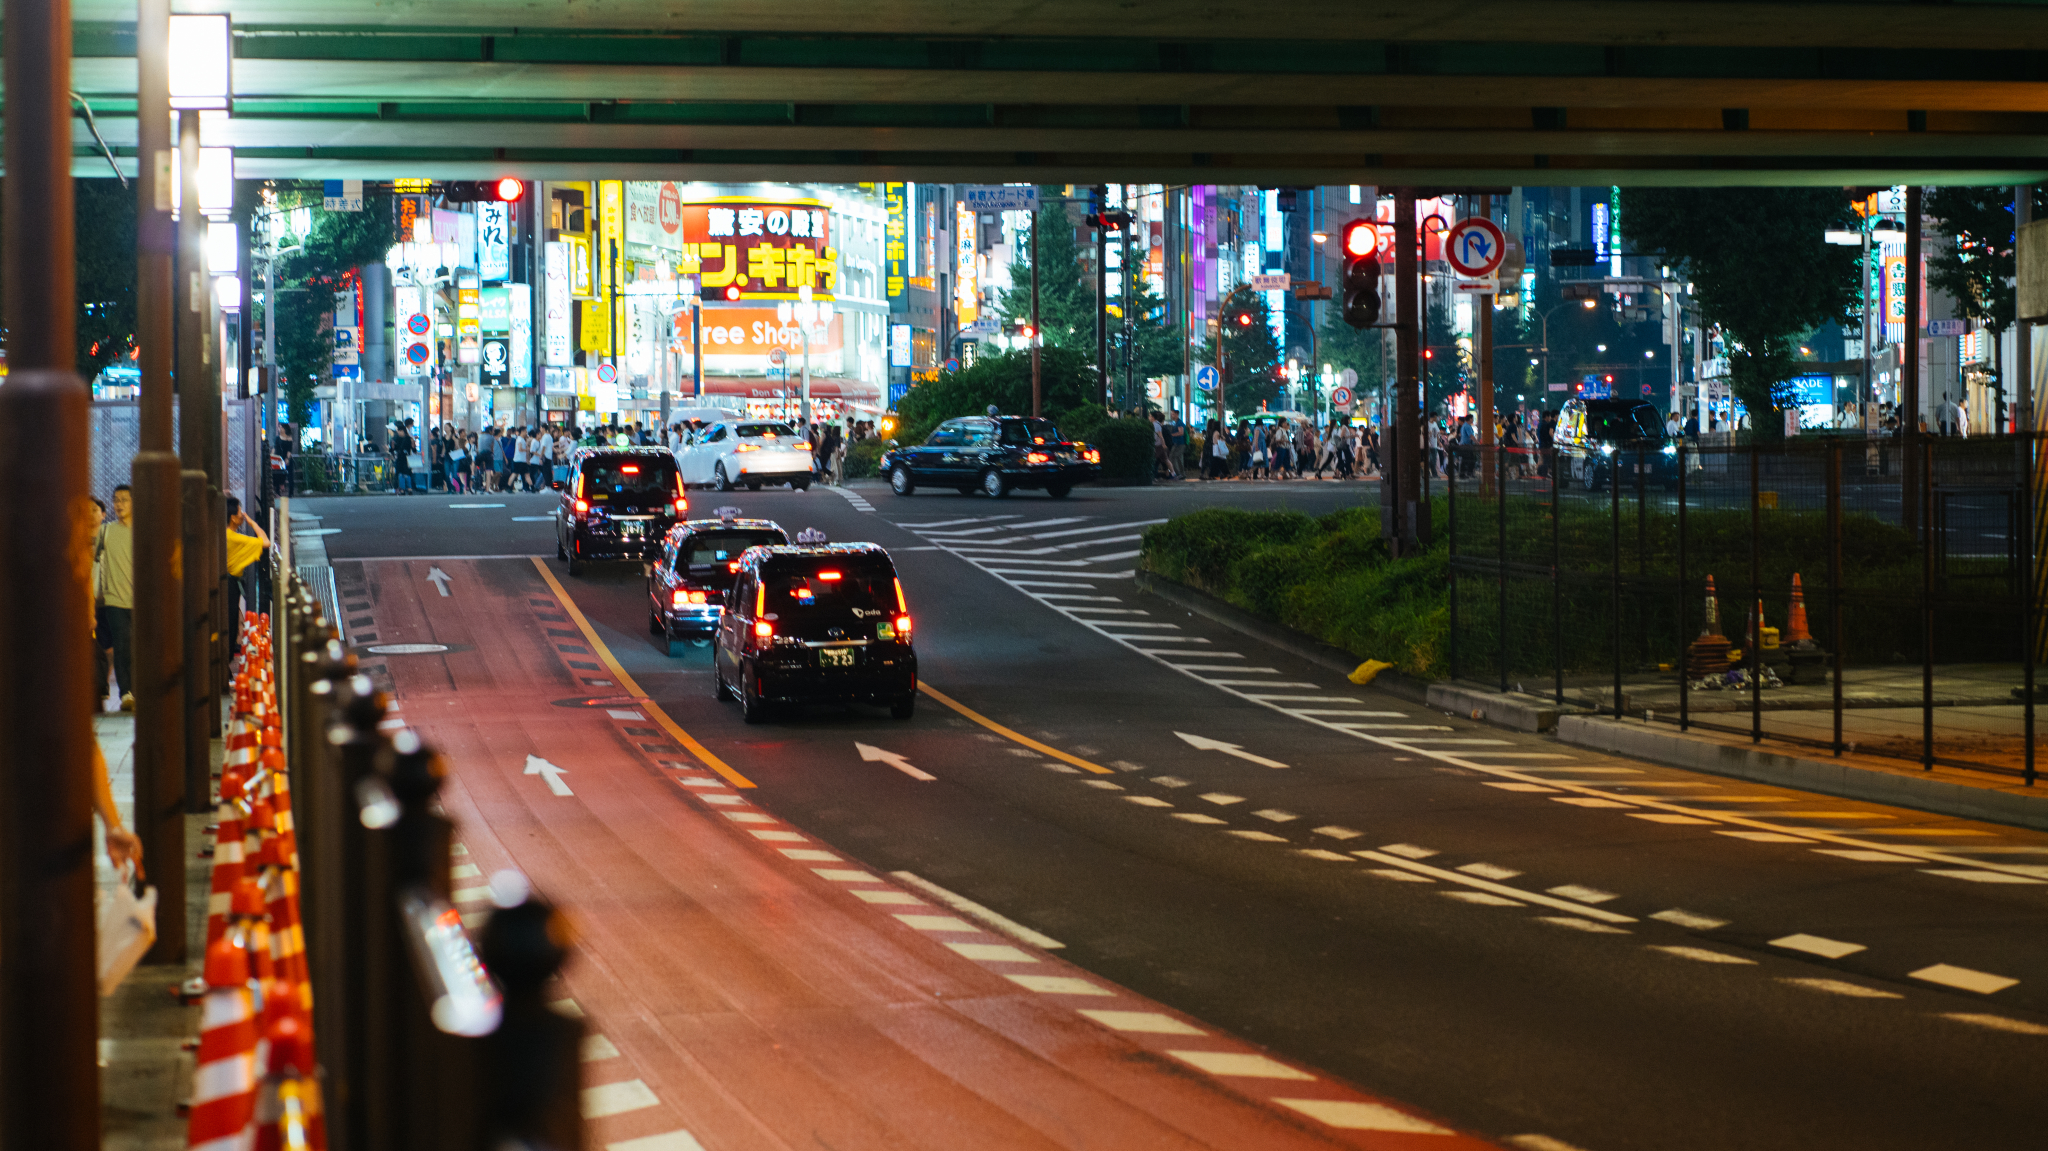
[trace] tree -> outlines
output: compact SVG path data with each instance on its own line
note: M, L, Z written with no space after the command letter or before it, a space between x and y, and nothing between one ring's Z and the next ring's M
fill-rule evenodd
M1844 320L1857 297L1859 251L1825 242L1824 231L1852 226L1853 212L1838 190L1819 188L1623 188L1620 225L1637 252L1661 252L1692 281L1702 314L1731 336L1729 359L1732 392L1755 418L1753 426L1766 437L1782 434L1782 422L1772 416L1792 402L1786 382L1793 373L1797 336L1824 322Z
M1079 349L1092 363L1094 352L1094 293L1080 266L1076 223L1064 204L1053 200L1061 191L1055 186L1041 186L1041 206L1034 212L1032 226L1037 235L1040 329L1046 346ZM1021 241L1009 271L1012 288L1003 292L996 308L1007 323L1028 324L1032 317L1030 244Z
M134 348L137 317L136 192L112 179L78 179L74 181L74 216L76 288L76 371L88 384L107 368L129 357Z
M317 206L319 193L291 187L277 188L278 207L312 206L312 225L306 237L286 237L280 246L301 248L279 259L277 281L277 357L290 423L301 428L308 421L315 388L330 383L333 345L331 326L334 293L343 289L354 269L384 259L396 238L392 198L388 192L367 192L362 212L329 212ZM238 199L237 211L247 214L255 210L252 196ZM251 322L262 324L260 310Z
M1279 370L1282 364L1282 352L1272 330L1270 313L1263 294L1241 284L1220 301L1216 313L1223 320L1218 326L1219 335L1206 339L1199 358L1204 362L1219 367L1227 407L1240 411L1252 411L1279 398ZM1252 323L1240 326L1230 318L1241 308L1249 311ZM1222 343L1223 362L1218 361L1218 340Z
M1349 369L1356 373L1357 382L1354 392L1362 406L1365 395L1376 395L1384 382L1385 329L1355 329L1341 319L1340 308L1324 308L1323 322L1317 328L1318 371L1322 364L1329 364L1336 373Z
M934 426L947 418L983 414L990 405L1007 414L1031 412L1031 358L1029 349L985 352L971 365L915 387L896 404L899 438L906 443L921 442ZM1092 404L1097 382L1093 366L1079 351L1071 348L1049 347L1041 350L1042 410L1071 438L1076 434L1065 426L1086 409L1094 409L1083 418L1099 423L1101 410Z
M1940 221L1941 231L1954 239L1953 247L1932 247L1928 254L1928 284L1956 299L1966 315L1996 335L2013 325L2016 312L2015 263L2015 233L2011 187L1956 187L1933 187L1926 192L1925 212ZM2037 219L2048 209L2048 194L2036 187L2034 205Z

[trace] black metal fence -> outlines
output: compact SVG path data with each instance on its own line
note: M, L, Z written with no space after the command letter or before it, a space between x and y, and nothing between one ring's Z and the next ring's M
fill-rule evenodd
M493 910L473 941L450 898L452 824L435 799L444 775L440 756L396 720L385 698L340 643L337 631L304 581L281 572L272 621L300 860L303 927L312 986L315 1049L323 1074L328 1145L339 1150L549 1148L571 1151L584 1146L579 1101L582 1024L549 1008L545 988L566 957L566 932L551 908L510 877L493 880Z
M1453 453L1446 471L1452 586L1449 655L1453 680L1547 696L1566 706L1846 751L2035 777L2036 664L2043 658L2042 437L1923 438L1910 450L1896 439L1807 435L1776 444L1649 447L1580 458L1488 448Z

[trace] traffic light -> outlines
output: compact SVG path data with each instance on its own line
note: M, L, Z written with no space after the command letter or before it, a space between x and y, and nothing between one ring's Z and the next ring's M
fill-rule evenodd
M1110 211L1106 205L1106 186L1096 185L1089 188L1088 211L1083 221L1091 227L1101 230L1118 230L1128 226L1131 219L1130 212L1121 210Z
M442 184L442 199L448 203L502 202L508 203L515 202L524 197L525 183L517 178L507 177L501 179L485 181L449 181Z
M1345 224L1342 234L1343 259L1341 314L1347 325L1362 329L1378 323L1382 308L1380 268L1376 256L1379 239L1375 224L1370 220L1361 219Z

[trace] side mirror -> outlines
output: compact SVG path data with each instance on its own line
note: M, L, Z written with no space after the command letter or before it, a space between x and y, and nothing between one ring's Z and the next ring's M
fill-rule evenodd
M899 445L897 440L892 438L887 441L887 447L892 451L897 449Z

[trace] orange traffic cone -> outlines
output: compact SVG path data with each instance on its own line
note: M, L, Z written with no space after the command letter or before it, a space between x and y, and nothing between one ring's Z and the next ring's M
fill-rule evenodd
M248 955L240 940L231 934L208 945L205 963L206 990L195 1071L193 1100L188 1121L188 1147L196 1151L243 1151L250 1145L255 1104L258 1031L250 989Z
M1713 575L1709 574L1705 581L1706 614L1703 622L1702 637L1717 637L1721 635L1721 626L1718 605Z
M1812 644L1812 639L1809 630L1800 575L1795 572L1792 577L1792 583L1786 630L1784 642L1791 645Z
M290 1009L274 1015L266 1029L266 1076L257 1095L254 1151L322 1151L326 1147L323 1110L313 1055L311 1035L300 1012Z
M243 776L232 764L224 771L220 786L221 798L216 817L216 836L209 896L206 935L208 945L221 938L226 929L236 885L244 876L244 818L242 802Z

